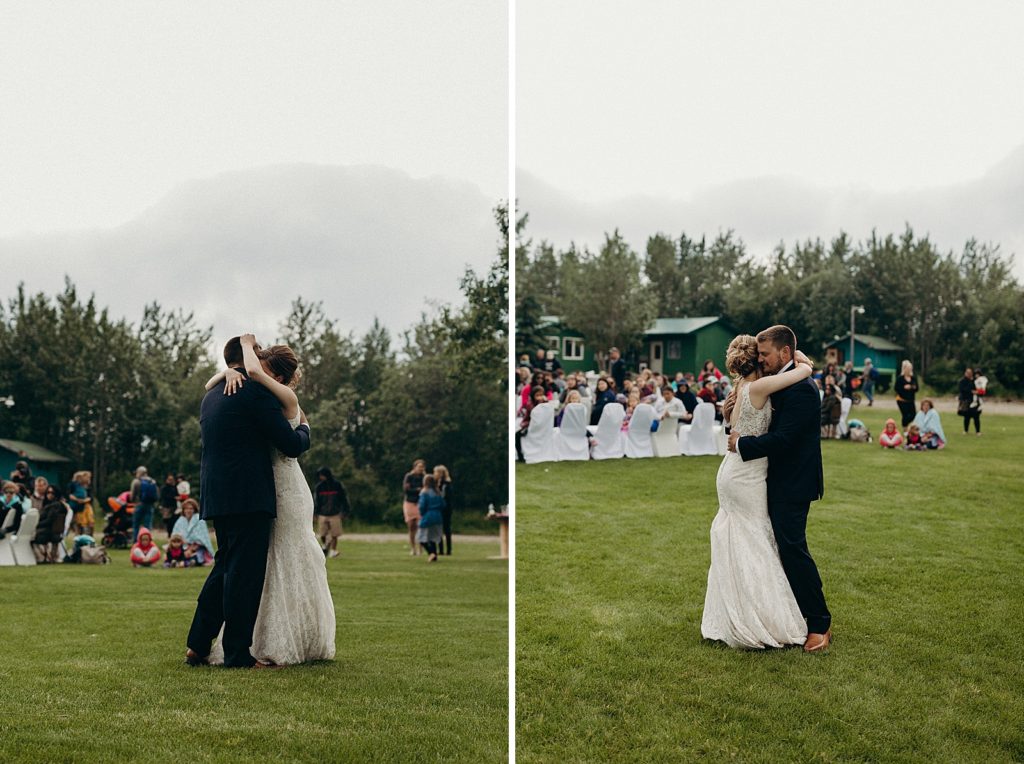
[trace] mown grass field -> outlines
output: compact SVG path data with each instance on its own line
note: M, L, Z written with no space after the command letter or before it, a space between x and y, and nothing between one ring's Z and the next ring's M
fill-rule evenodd
M983 437L962 436L959 418L942 415L950 446L939 452L883 452L876 444L824 443L826 497L812 506L807 536L833 613L836 642L828 655L812 656L795 649L741 653L701 639L700 626L709 560L708 534L717 506L715 487L718 456L517 466L516 564L517 760L523 762L808 762L1007 762L1024 760L1024 522L1023 417L983 415ZM876 436L894 405L854 409Z
M439 563L428 565L423 557L410 558L398 535L393 543L341 541L342 556L326 561L337 614L337 658L332 662L267 671L188 668L183 663L184 641L206 570L134 570L121 550L109 566L67 565L0 569L0 762L113 762L170 760L188 762L425 762L429 761L500 762L508 759L508 563L486 558L497 553L497 543L464 543Z

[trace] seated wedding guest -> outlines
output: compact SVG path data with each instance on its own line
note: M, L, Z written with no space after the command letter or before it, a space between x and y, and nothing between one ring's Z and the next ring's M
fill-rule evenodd
M521 396L521 403L519 413L529 406L534 390L539 390L544 392L546 401L553 399L553 393L545 384L545 374L541 370L533 373L530 384L524 387Z
M598 380L596 387L596 393L590 421L590 425L597 425L600 419L601 413L606 404L616 402L616 396L610 387L608 378L603 377Z
M705 402L713 403L717 402L717 397L714 393L714 379L706 379L701 384L696 394L698 398Z
M575 373L576 381L576 388L580 393L581 397L588 398L592 396L592 392L589 386L585 373L581 371Z
M49 563L58 561L58 545L62 542L67 515L68 507L61 499L60 490L53 486L48 486L44 493L44 505L41 511L35 535L32 541L33 550L38 563Z
M34 480L34 486L33 491L29 497L29 501L33 507L41 512L45 506L46 502L46 495L49 484L47 479L43 477L36 477Z
M708 379L719 380L723 377L722 373L717 369L712 359L709 359L705 361L701 371L696 381L703 383Z
M555 420L555 426L560 427L567 406L571 403L582 403L582 399L578 390L574 389L567 391L568 394L565 403L556 415Z
M524 388L529 385L531 377L531 373L529 368L520 366L517 371L516 394L521 395Z
M181 535L172 533L170 537L168 545L165 552L163 567L168 568L183 568L188 566L189 561L186 557L186 552Z
M159 547L152 542L152 537L150 531L145 527L141 527L139 531L138 541L132 546L130 553L130 557L133 567L150 567L159 561L161 556Z
M554 373L552 381L554 392L559 395L565 390L567 383L564 370L560 368Z
M916 414L913 424L918 426L926 447L932 449L940 449L945 447L945 436L938 413L930 399L926 399L921 402L920 411Z
M656 418L652 426L652 431L656 431L662 426L678 426L679 422L693 418L687 412L681 399L675 396L671 387L666 385L662 390L662 395L655 407Z
M682 371L677 371L674 379L671 385L674 393L679 389L679 385L685 382L685 377Z
M578 380L575 374L571 374L566 378L564 387L559 394L559 407L562 408L568 403L567 399L570 392L577 391L578 393Z
M442 542L443 522L442 511L445 505L444 498L438 494L436 480L433 474L429 474L424 477L423 489L420 495L419 504L420 519L417 534L417 540L428 554L428 562L435 562L438 558L438 544Z
M215 554L206 521L199 516L199 506L195 499L189 498L182 502L182 514L175 523L172 533L182 536L187 555L197 565L204 565L208 566L213 564Z
M515 443L518 461L525 461L522 453L521 444L521 440L528 432L530 424L531 414L534 408L548 401L545 391L540 387L536 387L527 406L523 409L519 427L515 435Z
M630 419L635 409L640 403L640 392L638 388L631 391L625 406L625 415L621 427L622 432L626 432L628 429Z
M7 480L3 485L3 497L0 501L0 538L4 538L6 534L17 534L24 514L27 502L22 498L19 484Z
M924 450L926 447L920 433L920 429L918 425L911 423L907 430L904 448L907 450Z
M691 392L690 386L689 382L685 380L678 385L675 395L682 402L687 413L683 421L688 421L692 420L693 411L700 401L695 394Z
M879 436L879 444L884 448L899 448L903 443L903 439L902 435L896 426L895 420L890 418L886 421L884 430Z

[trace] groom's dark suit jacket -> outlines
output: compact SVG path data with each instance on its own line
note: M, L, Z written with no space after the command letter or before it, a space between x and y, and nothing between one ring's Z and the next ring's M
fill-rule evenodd
M778 500L800 503L813 501L822 497L824 492L820 439L820 398L816 385L808 379L774 393L771 397L772 417L768 432L760 436L740 437L737 443L738 452L744 461L765 457L769 458L767 480L769 503Z
M280 403L268 389L252 381L245 383L234 395L226 396L222 384L207 392L202 402L200 420L202 443L201 478L201 518L206 519L229 515L259 513L276 517L276 492L272 468L271 453L272 447L291 457L298 457L310 447L309 428L303 424L294 430L283 415Z

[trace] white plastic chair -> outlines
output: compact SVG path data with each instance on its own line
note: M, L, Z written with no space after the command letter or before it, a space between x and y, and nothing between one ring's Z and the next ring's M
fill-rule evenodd
M618 403L608 403L603 407L599 422L594 433L595 444L590 448L591 458L597 460L623 458L624 454L624 448L621 428L625 413L622 405Z
M846 437L850 429L847 421L852 405L852 399L848 397L844 397L841 401L841 416L836 431L836 438Z
M715 405L705 402L700 402L694 410L692 424L687 428L683 428L685 435L681 432L680 439L681 454L688 456L711 455L718 455L718 447L715 441L713 429L715 421Z
M17 536L4 538L4 542L10 539L11 550L16 564L20 566L32 566L37 564L36 558L32 550L31 544L38 526L39 516L39 510L32 508L25 512Z
M651 425L655 414L653 406L643 402L637 406L632 414L624 440L624 448L625 456L629 458L645 458L654 456L652 441Z
M565 408L562 418L560 428L556 428L555 442L558 461L583 460L589 460L590 456L589 449L587 427L588 416L587 407L582 403L569 403Z
M531 412L528 433L522 437L521 446L524 459L527 464L558 460L555 444L555 429L553 425L555 406L551 401L536 406Z

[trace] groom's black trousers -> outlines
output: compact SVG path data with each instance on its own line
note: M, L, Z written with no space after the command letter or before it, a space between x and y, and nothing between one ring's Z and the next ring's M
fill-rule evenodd
M250 653L255 623L258 615L265 576L270 533L274 517L264 513L217 516L214 520L218 546L214 565L199 595L197 607L187 640L188 647L201 657L207 657L223 623L224 666L229 667L250 667L256 662Z
M809 552L806 540L806 526L810 503L796 503L769 499L768 510L783 567L800 610L807 622L809 633L825 633L830 626L831 616L826 604L822 588L822 582L814 561Z

